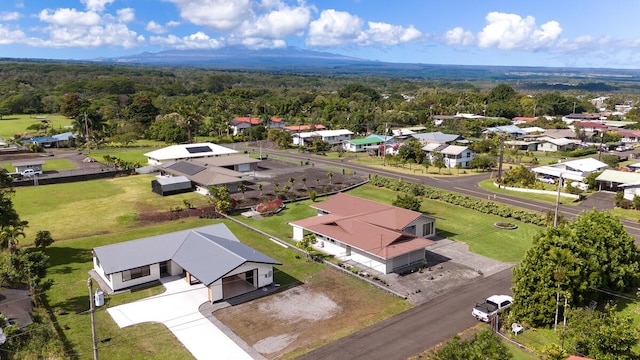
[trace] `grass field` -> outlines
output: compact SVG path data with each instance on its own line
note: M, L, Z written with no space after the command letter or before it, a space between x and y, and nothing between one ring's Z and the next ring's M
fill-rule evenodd
M138 162L143 165L147 163L147 158L143 155L149 152L155 150L155 148L123 148L121 149L115 148L113 149L108 149L94 150L84 151L83 153L88 156L100 162L104 162L104 156L116 157L129 162Z
M16 134L23 134L31 132L26 129L32 125L41 123L41 120L35 117L45 117L51 124L52 128L58 131L63 132L68 131L63 128L72 124L73 120L61 115L43 114L38 114L36 115L9 115L0 120L0 135L6 138L12 137Z
M498 187L494 185L494 181L490 179L481 181L478 185L482 188L494 192L502 194L507 194L513 196L522 197L520 198L542 201L552 204L555 204L557 200L557 195L552 195L533 193L523 192L503 189ZM563 205L574 206L578 204L574 199L568 197L564 197L560 196L560 203ZM550 185L544 189L547 190L552 191L554 186Z
M53 171L53 170L57 171L74 169L76 168L75 164L70 161L66 159L62 159L44 158L45 162L43 166L43 171ZM9 172L15 172L15 168L11 162L0 163L1 166Z

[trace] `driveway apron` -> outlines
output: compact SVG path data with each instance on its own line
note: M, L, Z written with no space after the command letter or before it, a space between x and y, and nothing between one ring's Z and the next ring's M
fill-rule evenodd
M200 313L198 309L200 305L208 301L207 290L203 284L189 285L183 277L178 276L160 279L167 291L159 295L106 309L120 328L146 322L156 322L164 324L191 353L197 359L253 359L245 351L226 335L209 320Z

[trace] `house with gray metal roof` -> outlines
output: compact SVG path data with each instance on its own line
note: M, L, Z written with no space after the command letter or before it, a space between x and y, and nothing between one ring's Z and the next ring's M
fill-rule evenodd
M431 133L412 134L411 136L416 139L423 143L450 143L463 138L459 135L455 134L447 134L440 132L429 132Z
M101 279L101 286L108 293L156 281L162 277L184 274L187 283L202 283L208 288L209 300L213 302L241 295L273 283L273 265L281 265L281 263L265 255L240 242L224 223L212 225L93 248L93 270Z

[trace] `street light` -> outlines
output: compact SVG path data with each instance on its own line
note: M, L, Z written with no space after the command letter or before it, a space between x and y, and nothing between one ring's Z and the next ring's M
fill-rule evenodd
M90 276L87 281L89 292L90 309L91 323L92 334L93 354L94 360L99 360L98 349L96 328L95 319L95 312L96 306L103 306L104 302L103 292L101 290L97 290L94 296L92 285L92 279Z

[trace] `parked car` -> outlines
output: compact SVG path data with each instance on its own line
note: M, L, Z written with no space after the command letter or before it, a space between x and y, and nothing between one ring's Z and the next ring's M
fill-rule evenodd
M589 185L585 183L576 181L575 181L571 183L571 186L580 190L584 191L588 190Z
M31 177L37 175L41 175L44 173L40 170L38 170L30 168L28 169L26 169L20 172L20 175L23 177Z
M544 183L551 184L555 184L555 179L550 177L540 177L542 178L537 178L538 181L540 181Z

